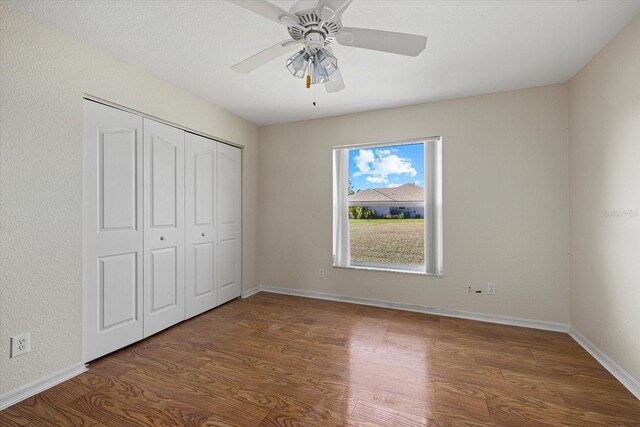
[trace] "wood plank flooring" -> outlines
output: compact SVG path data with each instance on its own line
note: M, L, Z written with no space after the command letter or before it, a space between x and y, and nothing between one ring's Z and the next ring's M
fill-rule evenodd
M92 363L86 373L0 412L0 426L369 426L567 426L640 426L640 402L566 334L342 303L263 293L242 300L236 300Z

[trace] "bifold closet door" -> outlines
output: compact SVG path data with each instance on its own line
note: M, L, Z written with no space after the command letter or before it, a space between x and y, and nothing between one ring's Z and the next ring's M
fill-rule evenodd
M218 196L217 200L218 248L218 304L222 304L241 295L241 153L241 149L222 143L218 143Z
M217 245L216 226L216 202L217 142L191 133L185 133L185 210L186 232L186 280L185 293L186 317L189 318L213 308L217 305L216 268Z
M148 336L185 319L184 286L184 246L185 242L184 225L184 131L149 119L144 119L144 303L144 336Z
M90 361L143 338L143 218L142 214L143 146L142 138L143 122L142 117L86 100L83 105L84 111L84 189L83 193L84 239L83 279L84 283L84 360Z

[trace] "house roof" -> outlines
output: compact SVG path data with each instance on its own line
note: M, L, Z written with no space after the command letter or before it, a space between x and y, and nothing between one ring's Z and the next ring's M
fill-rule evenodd
M360 203L385 202L424 202L424 188L421 187L412 183L408 183L398 187L382 188L373 188L360 191L348 196L349 203L359 202Z

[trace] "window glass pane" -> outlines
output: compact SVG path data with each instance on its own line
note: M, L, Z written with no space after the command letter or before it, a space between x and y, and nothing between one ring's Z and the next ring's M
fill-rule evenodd
M377 266L395 268L417 269L425 264L424 251L425 184L424 161L424 143L409 144L349 150L349 233L351 264Z

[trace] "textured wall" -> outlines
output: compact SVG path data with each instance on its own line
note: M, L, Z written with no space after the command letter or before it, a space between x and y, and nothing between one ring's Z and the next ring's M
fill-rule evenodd
M640 380L640 243L640 15L638 15L570 81L570 134L571 310L571 325L638 380Z
M257 127L145 72L133 67L44 25L4 4L0 6L0 178L0 395L82 360L82 96L88 93L137 110L244 145L244 198L243 281L246 289L256 285L255 264L257 161ZM31 331L32 353L9 360L9 336Z
M310 121L264 127L260 129L259 245L259 284L494 314L563 323L568 321L568 110L566 85L550 86ZM444 234L444 279L417 275L332 268L332 225L331 150L334 145L399 140L436 135L443 136ZM497 296L467 294L467 285L486 287L489 281L497 283ZM326 268L326 278L318 279L318 267Z

